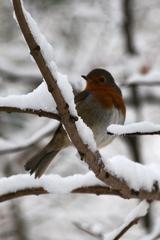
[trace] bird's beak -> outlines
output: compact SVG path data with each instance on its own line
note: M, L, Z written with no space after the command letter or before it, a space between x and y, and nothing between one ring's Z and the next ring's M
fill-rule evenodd
M87 76L83 75L80 76L85 79L87 82Z

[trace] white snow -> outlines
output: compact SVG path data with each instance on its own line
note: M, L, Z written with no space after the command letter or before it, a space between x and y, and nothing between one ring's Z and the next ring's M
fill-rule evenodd
M93 151L96 151L97 147L96 142L95 142L93 133L91 129L83 122L82 118L79 117L78 121L75 122L78 132L81 138L82 139L83 139L84 144L87 144L89 148Z
M58 86L59 87L64 98L69 107L70 114L74 116L78 116L77 113L75 106L73 90L68 80L67 76L59 72L56 63L54 59L54 54L52 46L50 45L45 37L40 31L36 22L35 21L27 11L26 11L23 6L23 10L26 17L27 22L35 39L40 47L42 54L45 59L48 66L53 76L57 82ZM91 130L80 120L76 122L77 129L81 137L86 144L88 144L89 148L93 150L94 152L96 149L96 144Z
M43 56L54 78L57 82L57 83L66 102L68 103L70 112L72 115L76 115L76 111L74 101L74 97L72 88L68 81L68 80L67 76L59 72L55 60L53 47L51 45L47 40L44 35L40 32L39 28L35 20L31 17L30 13L25 10L23 6L23 10L26 17L27 22L36 41L39 46Z
M141 121L143 122L137 122L129 124L123 125L114 124L110 125L107 129L107 132L109 132L116 135L130 134L133 133L150 133L160 131L160 124L156 124L151 122L145 121Z
M16 107L21 109L24 110L29 108L30 109L40 110L57 113L56 106L56 105L51 95L48 90L47 86L45 82L44 82L40 84L36 89L29 93L24 95L10 95L6 97L0 97L0 106L3 107Z
M142 217L146 215L149 207L149 205L145 200L141 202L140 203L136 208L131 211L125 219L123 224L121 226L109 233L104 234L104 238L102 239L107 240L112 240L127 226L134 220L138 218Z
M138 191L141 189L143 189L147 191L152 191L156 182L160 188L160 167L157 165L151 164L147 165L143 165L139 163L134 162L128 159L124 156L117 156L119 155L107 160L103 160L106 170L118 178L125 181L129 186L130 188Z
M41 186L45 188L48 192L55 193L68 193L77 188L84 186L106 185L95 177L94 173L91 171L84 175L78 174L64 178L58 175L53 175L43 176L39 179L34 179L34 176L24 175L17 175L12 177L6 178L2 178L0 181L0 194L11 192L29 187L34 187ZM139 191L137 190L143 189L148 191L152 191L155 183L160 187L160 169L155 165L144 165L131 161L126 158L122 156L117 156L105 161L105 166L108 172L120 179L125 181L128 183L129 187L133 189Z
M97 185L104 186L104 184L99 180L95 177L94 173L91 171L84 175L80 174L76 174L72 176L64 177L62 177L58 175L51 175L43 176L39 179L35 179L34 176L31 176L27 174L14 175L10 177L5 177L0 179L0 195L2 195L18 191L18 190L22 190L27 188L42 187L47 191L50 193L59 194L64 194L69 193L75 189L82 187L85 187Z
M147 74L143 74L137 73L130 76L127 81L127 84L131 84L136 83L134 84L143 83L150 83L155 82L160 83L160 72L156 70L151 70L153 71L149 71Z
M135 56L130 56L123 52L125 46L121 27L119 15L122 9L119 0L108 1L107 7L105 1L87 1L65 1L61 4L46 4L47 1L41 1L45 8L39 7L39 0L35 7L34 1L30 1L31 5L28 5L38 19L37 23L39 24L47 35L56 46L56 60L59 66L62 66L63 70L69 74L69 80L71 76L75 83L81 74L86 74L88 70L100 64L111 72L118 81L125 81L126 77L138 71L145 64L158 70L160 66L160 56L158 53L160 49L159 39L160 33L159 22L158 18L160 15L158 7L158 1L141 1L137 1L134 12L136 21L134 39L135 45L140 53ZM47 195L46 197L26 197L17 202L22 210L20 213L22 220L25 219L25 223L28 230L27 237L31 239L52 239L54 234L55 239L63 239L65 235L70 240L81 239L83 233L83 239L92 238L78 230L72 224L75 220L81 223L85 222L90 225L99 223L109 232L123 220L127 214L134 205L136 200L125 200L119 197L105 196L82 195L76 196L69 195L57 196L51 196ZM8 1L2 0L1 13L1 19L4 23L0 29L1 35L1 53L5 45L5 54L10 53L12 48L16 51L12 58L16 66L21 67L23 61L25 68L27 59L26 49L22 52L19 48L22 41L24 50L25 42L15 36L17 30L15 24L11 25L12 21L7 21L11 8L4 9L3 5L8 5ZM145 163L154 162L158 164L159 154L159 136L140 137L141 152ZM106 148L110 155L123 154L129 157L133 155L127 144L119 138ZM157 122L159 118L159 112L158 105L143 104L139 118ZM6 221L1 221L1 234L12 231L11 222L11 213L10 204L3 204L1 208L1 215L5 217ZM76 160L72 162L64 161L58 162L59 166L59 171L64 175L68 175L80 169L81 163L75 168ZM129 232L122 239L136 240L146 233L143 225L139 223L139 226ZM155 207L152 212L152 218L160 214L160 208L157 202ZM154 88L146 88L151 94L158 96L158 87ZM130 122L134 121L132 112L136 115L134 109L128 106ZM130 88L122 88L124 97L130 97ZM10 216L7 222L7 216L4 212L7 207ZM11 163L15 166L14 161L18 159L13 154ZM2 90L2 94L6 94L5 87L3 81ZM145 95L145 88L139 88L141 96L141 89ZM9 86L10 92L15 91L12 86ZM9 128L10 136L13 136L13 132ZM1 175L3 175L3 168L1 168ZM12 30L9 34L8 28ZM23 81L17 84L22 85ZM55 173L58 168L54 168ZM10 37L6 42L7 36ZM11 58L8 54L7 58ZM88 13L86 9L90 10ZM32 124L29 127L30 130Z

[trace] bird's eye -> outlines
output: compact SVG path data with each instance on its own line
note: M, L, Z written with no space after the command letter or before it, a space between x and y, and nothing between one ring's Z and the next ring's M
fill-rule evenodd
M102 75L99 79L100 82L103 83L106 81L105 77L103 76Z

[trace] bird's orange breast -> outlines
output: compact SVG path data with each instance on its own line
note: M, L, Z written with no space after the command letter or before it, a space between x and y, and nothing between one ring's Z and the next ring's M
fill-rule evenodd
M87 86L86 90L92 93L95 98L98 102L102 104L102 106L107 107L105 108L110 108L114 107L120 110L124 115L125 117L126 111L125 104L123 100L122 94L121 93L119 89L119 91L113 86L97 86L99 87L91 86Z

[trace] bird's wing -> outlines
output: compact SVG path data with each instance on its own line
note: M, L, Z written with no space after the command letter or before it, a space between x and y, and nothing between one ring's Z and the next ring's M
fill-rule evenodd
M82 101L83 101L91 94L87 91L85 90L79 93L75 96L75 103L78 104Z

